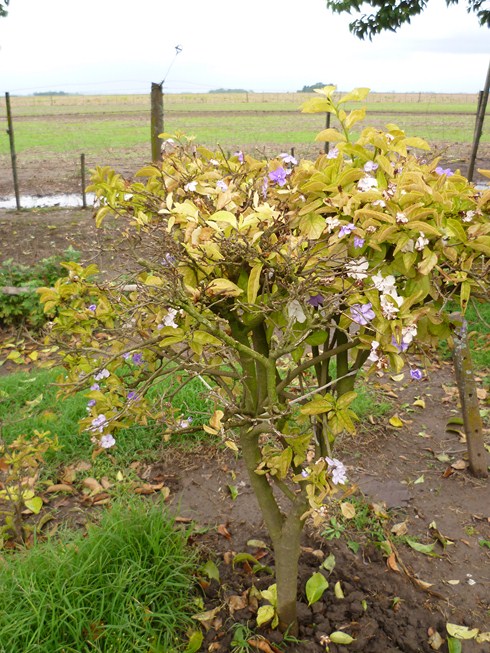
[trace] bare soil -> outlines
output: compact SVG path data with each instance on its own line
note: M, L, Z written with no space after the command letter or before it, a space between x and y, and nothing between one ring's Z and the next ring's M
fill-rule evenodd
M389 398L393 403L389 415L360 424L358 437L342 440L335 455L347 463L350 480L358 485L360 494L372 505L383 506L388 516L381 524L394 545L393 556L387 558L368 534L357 531L355 519L342 521L344 532L331 540L308 528L305 533L299 578L300 643L282 644L289 653L324 653L323 636L341 629L357 638L348 648L330 643L330 652L359 651L366 653L416 653L433 651L428 639L435 630L446 640L446 622L490 630L490 481L474 479L465 465L466 447L461 434L445 430L449 419L460 414L452 366L447 362L434 362L423 381L394 381L387 377L372 379L380 401ZM247 544L251 539L269 541L242 463L230 453L204 449L191 454L174 452L162 456L161 463L137 468L142 478L150 483L164 482L170 489L169 503L182 520L193 520L205 530L193 540L218 563L221 581L202 582L206 610L213 610L202 651L230 652L234 623L254 625L255 607L246 594L251 585L263 589L275 581L266 571L255 575L247 564L232 566L233 553L248 552L258 557L262 565L274 566L273 555L267 547ZM82 252L84 262L96 261L105 275L126 271L127 261L109 247L115 236L110 230L95 231L90 211L76 210L0 212L0 260L11 258L25 265L64 250L70 245ZM331 552L337 561L323 599L309 608L305 596L305 582ZM416 551L390 532L392 527L404 523L407 535L425 544L434 543L435 558ZM261 651L277 651L278 634L265 627L257 631L264 636ZM490 643L463 642L463 653L483 653L490 650ZM401 429L390 426L389 417L396 414L403 420ZM335 598L334 587L340 581L345 599ZM346 544L357 540L362 545L356 554ZM239 495L233 500L229 486L236 486ZM489 407L484 391L480 403ZM438 650L447 653L447 641ZM63 515L63 501L57 507Z

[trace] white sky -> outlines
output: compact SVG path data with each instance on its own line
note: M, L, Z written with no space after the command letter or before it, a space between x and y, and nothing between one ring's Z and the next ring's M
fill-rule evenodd
M326 9L324 0L81 0L11 0L8 17L0 19L0 93L25 94L50 90L83 93L147 93L151 81L160 83L171 66L164 88L166 92L202 92L221 87L263 91L295 91L317 82L336 84L341 91L364 85L375 91L477 92L483 87L490 55L490 30L479 26L476 15L466 13L466 0L448 8L443 0L430 0L426 11L396 33L384 33L367 42L358 40L348 31L349 15L334 15ZM182 45L182 52L175 58L175 47Z

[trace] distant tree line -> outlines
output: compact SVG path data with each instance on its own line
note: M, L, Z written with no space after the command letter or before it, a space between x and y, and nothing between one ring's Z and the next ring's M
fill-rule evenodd
M310 85L304 85L302 89L297 91L299 93L309 93L314 92L315 89L325 88L323 87L331 85L333 84L325 84L321 82L320 82Z
M62 96L69 95L71 94L63 91L47 91L45 92L34 92L33 95L36 96Z
M229 88L231 89L225 88L221 88L217 89L213 89L208 92L212 94L221 93L225 94L230 93L245 93L252 92L245 89L241 89Z

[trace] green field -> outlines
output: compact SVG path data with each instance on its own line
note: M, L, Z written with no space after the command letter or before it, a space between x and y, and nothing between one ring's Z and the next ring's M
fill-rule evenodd
M49 194L57 192L77 192L80 187L80 155L85 153L87 169L92 169L98 165L109 165L125 176L130 176L150 159L150 93L143 95L87 96L78 95L11 97L11 105L18 167L22 170L21 194ZM294 148L295 155L300 158L315 158L325 147L314 140L317 133L325 127L325 114L302 114L300 105L314 95L303 93L238 93L233 94L173 94L164 96L164 131L171 133L181 131L196 138L196 142L213 149L218 146L230 153L239 149L260 157L271 157ZM468 159L474 132L477 98L476 94L391 94L373 93L368 96L366 121L360 127L370 125L383 130L388 123L395 123L409 135L422 137L430 143L435 154L442 153L448 165L463 168ZM0 177L0 196L13 194L5 99L0 98L0 109L0 166L5 172ZM490 127L487 119L480 145L480 158L484 160L490 157Z

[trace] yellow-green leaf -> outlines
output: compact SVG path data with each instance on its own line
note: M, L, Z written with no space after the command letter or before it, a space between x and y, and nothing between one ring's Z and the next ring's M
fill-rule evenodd
M211 281L208 285L206 289L206 294L213 296L214 295L221 295L229 297L233 297L241 295L244 291L238 287L238 286L229 280L224 278L218 278Z
M346 137L342 133L337 130L333 128L329 128L323 130L317 134L314 141L329 142L342 142L346 141Z
M446 628L449 635L458 639L473 639L479 634L479 629L475 628L471 629L465 626L461 626L456 624L446 623Z
M396 428L402 428L403 426L403 422L399 417L398 415L395 415L389 419L389 424Z
M270 621L274 617L275 613L274 607L270 605L267 605L259 607L256 620L259 627L264 624Z
M260 275L263 267L263 263L258 263L252 267L249 277L247 287L247 301L252 304L255 303L260 285Z
M28 499L24 501L25 506L35 514L38 514L42 508L43 504L41 497L34 496L33 498Z
M307 599L310 606L321 598L326 589L328 588L329 584L324 575L319 572L316 572L309 578L306 584L305 589Z

